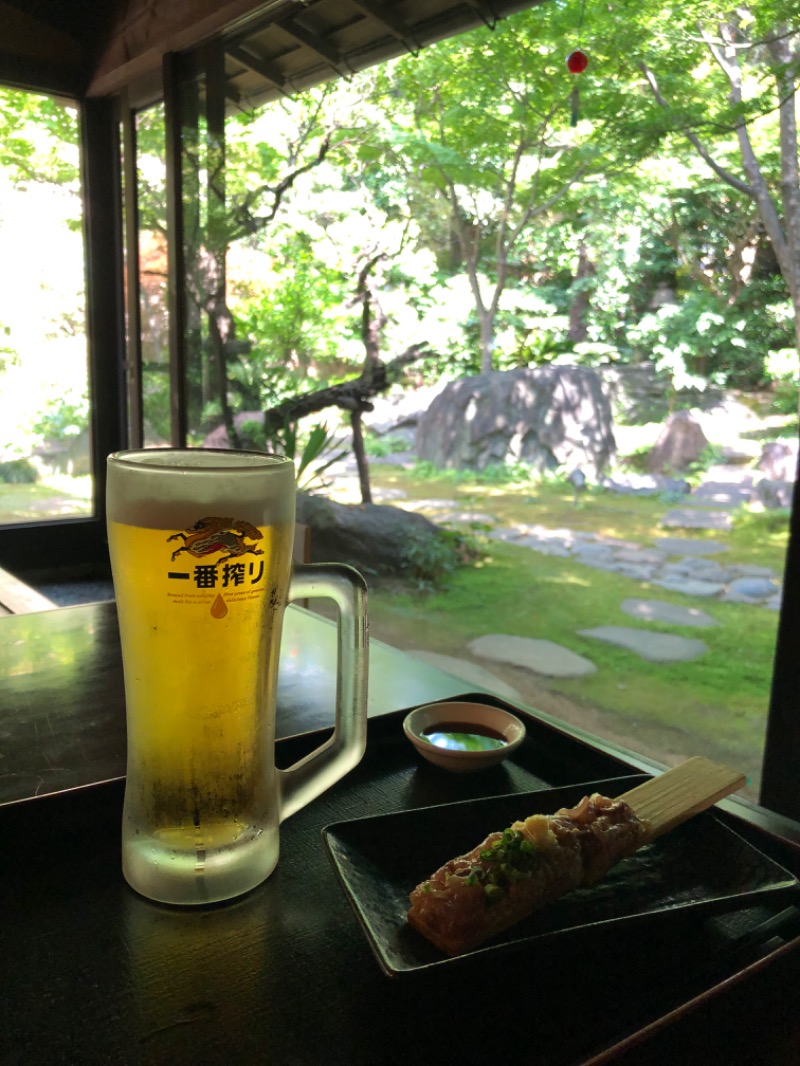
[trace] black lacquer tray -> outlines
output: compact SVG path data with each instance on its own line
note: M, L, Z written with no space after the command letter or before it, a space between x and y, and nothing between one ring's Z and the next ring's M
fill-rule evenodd
M452 958L432 946L406 922L409 891L448 859L466 852L491 832L531 814L545 814L574 805L589 793L619 794L643 780L635 777L628 780L600 781L529 793L469 801L340 823L324 828L323 837L336 872L382 968L390 976L416 972L427 967L463 963L478 966L490 954L525 948L532 952L545 940L570 936L588 938L601 927L614 924L618 936L630 936L629 925L645 921L668 921L670 916L691 908L718 912L760 902L763 896L798 888L797 878L706 812L620 862L595 886L580 888L549 904L483 947Z
M691 907L640 923L600 923L587 935L544 937L511 953L491 952L470 965L425 967L411 979L387 980L382 974L321 841L322 828L368 816L378 817L598 781L608 781L613 795L625 789L631 767L518 709L527 726L527 740L504 765L475 775L452 775L423 762L402 735L403 711L370 721L368 750L361 764L335 787L283 824L279 867L264 885L232 903L197 910L165 908L140 898L125 885L120 871L119 840L123 784L120 780L0 807L0 1060L5 1064L248 1064L256 1062L316 1066L320 1062L361 1066L428 1061L525 1061L564 1066L634 1041L737 977L752 960L770 956L777 932L797 938L795 896L790 889L727 902L718 915ZM288 765L321 743L320 733L285 739L275 746L279 765ZM779 863L797 858L780 843L749 830L749 840ZM722 814L721 824L738 829L736 821ZM418 855L424 874L430 855Z

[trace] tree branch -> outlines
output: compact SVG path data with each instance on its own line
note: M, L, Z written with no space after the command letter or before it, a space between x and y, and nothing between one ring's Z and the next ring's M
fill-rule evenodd
M349 411L371 410L370 398L390 387L401 369L423 357L435 354L426 343L411 346L404 352L387 363L378 362L366 364L357 378L318 390L289 398L264 412L264 426L267 437L288 423L333 406Z
M754 192L751 186L717 163L691 128L679 130L690 142L707 165L725 182L738 191L751 198L755 199ZM637 65L642 72L658 104L665 110L669 110L669 104L661 93L655 76L645 63L641 62Z

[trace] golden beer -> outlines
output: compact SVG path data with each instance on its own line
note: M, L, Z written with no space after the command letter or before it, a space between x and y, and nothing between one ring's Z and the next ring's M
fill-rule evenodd
M121 637L125 683L128 751L122 839L123 871L129 883L147 897L170 903L204 903L236 896L264 880L277 863L281 800L278 774L274 767L275 704L283 612L290 594L294 516L294 468L292 462L255 453L151 450L109 457L108 534Z

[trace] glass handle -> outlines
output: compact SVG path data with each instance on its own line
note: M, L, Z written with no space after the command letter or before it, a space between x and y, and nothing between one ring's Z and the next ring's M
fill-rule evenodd
M330 739L287 770L278 772L280 795L280 817L282 821L317 797L358 764L366 749L368 652L368 630L366 600L367 588L363 578L354 568L341 564L295 564L289 588L289 600L317 597L331 598L338 606L336 710L334 732Z

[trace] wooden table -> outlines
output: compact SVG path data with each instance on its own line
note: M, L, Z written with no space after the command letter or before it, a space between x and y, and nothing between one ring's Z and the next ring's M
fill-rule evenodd
M399 731L405 707L460 693L463 683L376 642L371 650L370 739L363 763L334 788L284 823L279 868L265 884L233 903L199 910L160 907L140 898L125 885L118 866L119 822L124 766L124 711L114 604L97 604L0 620L0 855L0 1062L5 1066L36 1064L273 1064L290 1066L518 1062L563 1066L579 1063L795 1064L800 1062L800 1014L795 1007L800 978L800 917L795 896L770 907L759 903L718 918L689 912L651 924L625 923L391 979L383 974L324 854L319 831L332 822L449 802L628 775L632 765L609 750L523 707L528 736L514 765L477 775L448 775L420 762ZM281 667L279 756L290 763L319 741L302 731L331 722L333 635L331 625L297 608L288 615ZM725 811L719 817L787 867L800 873L800 851L777 834L800 840L800 827L761 813L748 824Z
M125 772L125 714L120 646L115 603L111 601L1 618L0 629L0 804L123 776ZM336 658L334 624L300 607L291 606L286 610L279 676L277 737L323 728L333 722ZM371 641L368 714L372 716L465 692L465 683L419 661L410 666L408 657L381 642Z

